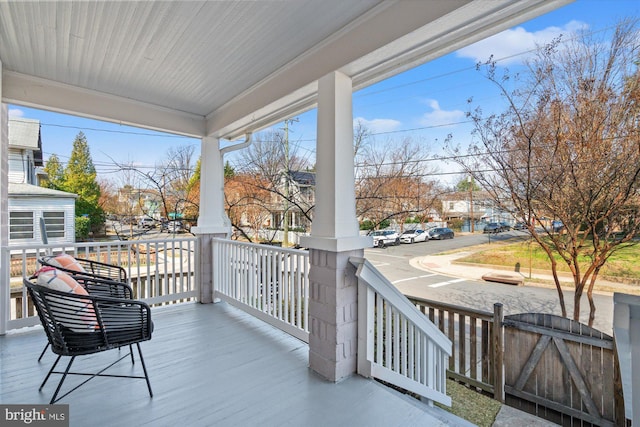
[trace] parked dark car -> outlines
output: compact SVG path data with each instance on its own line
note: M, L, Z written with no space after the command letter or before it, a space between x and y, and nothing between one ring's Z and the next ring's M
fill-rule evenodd
M502 226L500 223L496 222L491 222L486 225L483 231L483 233L498 233L502 231L503 231Z
M522 222L518 222L514 225L513 229L516 230L526 230L527 228L526 223Z
M499 223L502 228L501 232L502 231L509 231L513 228L508 223L504 222L501 222Z
M454 237L454 233L452 229L444 227L437 227L439 228L434 228L429 231L429 239L441 240L446 239L453 239Z
M552 223L552 225L553 231L557 233L563 230L564 229L564 225L562 221L556 220L555 219Z

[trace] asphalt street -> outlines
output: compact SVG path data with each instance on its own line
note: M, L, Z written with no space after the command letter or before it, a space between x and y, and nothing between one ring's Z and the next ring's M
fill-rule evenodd
M561 314L557 291L549 288L528 285L518 286L459 278L455 278L455 265L449 275L438 274L419 267L419 258L426 256L488 242L489 236L483 235L456 236L453 240L433 241L380 248L365 249L365 257L385 275L399 290L405 294L492 312L494 303L503 303L505 315L527 312ZM596 316L594 327L607 334L612 334L612 317L613 307L611 294L599 294L594 296L596 307ZM523 232L509 232L489 237L495 241L519 237L526 238ZM584 324L588 318L589 306L585 295L581 302L581 320ZM564 290L565 300L569 314L573 313L573 292Z

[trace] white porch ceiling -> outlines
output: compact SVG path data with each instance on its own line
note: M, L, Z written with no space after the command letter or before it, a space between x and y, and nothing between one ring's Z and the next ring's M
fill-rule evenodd
M355 89L369 85L563 5L572 0L399 0L279 0L249 1L225 0L219 1L91 1L0 1L0 59L2 70L2 102L22 105L198 137L210 135L233 139L248 131L254 131L313 107L316 101L317 79L336 69L352 77Z

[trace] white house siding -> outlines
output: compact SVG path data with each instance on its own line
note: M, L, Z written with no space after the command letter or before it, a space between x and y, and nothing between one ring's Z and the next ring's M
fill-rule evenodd
M9 216L11 216L11 212L33 212L34 232L32 239L9 239L9 245L21 245L33 243L37 244L42 243L42 239L39 222L44 212L64 212L65 230L64 237L49 237L49 243L70 243L75 242L75 201L73 197L66 198L52 197L29 197L31 198L9 197Z
M27 180L29 174L29 165L31 164L24 151L20 149L13 148L9 148L8 158L9 164L9 183L32 183Z

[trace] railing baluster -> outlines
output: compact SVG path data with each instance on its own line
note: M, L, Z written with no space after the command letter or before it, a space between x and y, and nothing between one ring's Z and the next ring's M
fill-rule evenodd
M297 250L276 248L248 243L218 239L214 239L218 247L217 260L213 262L223 264L217 269L223 271L232 270L228 277L216 276L216 287L220 297L236 305L253 309L260 313L261 318L292 333L301 339L308 340L308 282L309 260L308 252ZM225 255L230 258L226 261L222 261Z
M410 379L415 379L415 363L414 356L415 346L414 348L415 342L415 333L413 324L408 324L407 330L408 350L408 356L406 368L407 369L406 374Z
M400 337L399 330L399 316L391 306L389 307L390 312L393 313L392 320L393 324L392 349L393 349L392 358L393 364L389 363L390 367L397 372L399 372L400 356L399 341Z
M1 248L7 256L7 268L0 272L5 275L5 284L24 276L29 277L35 272L36 261L39 257L50 254L56 255L66 253L73 256L103 263L119 265L125 269L129 283L133 289L135 298L147 301L151 304L168 304L196 299L198 295L197 289L199 285L193 279L194 274L192 257L196 255L194 251L186 248L195 248L196 238L177 238L170 241L159 239L106 242L58 243L34 246L26 245ZM25 290L21 286L10 290L10 309L6 314L8 329L36 324L38 320L35 316ZM173 251L174 255L174 263L180 267L172 269L165 256ZM159 256L161 246L165 248L164 257ZM133 250L134 244L138 247L138 251Z

